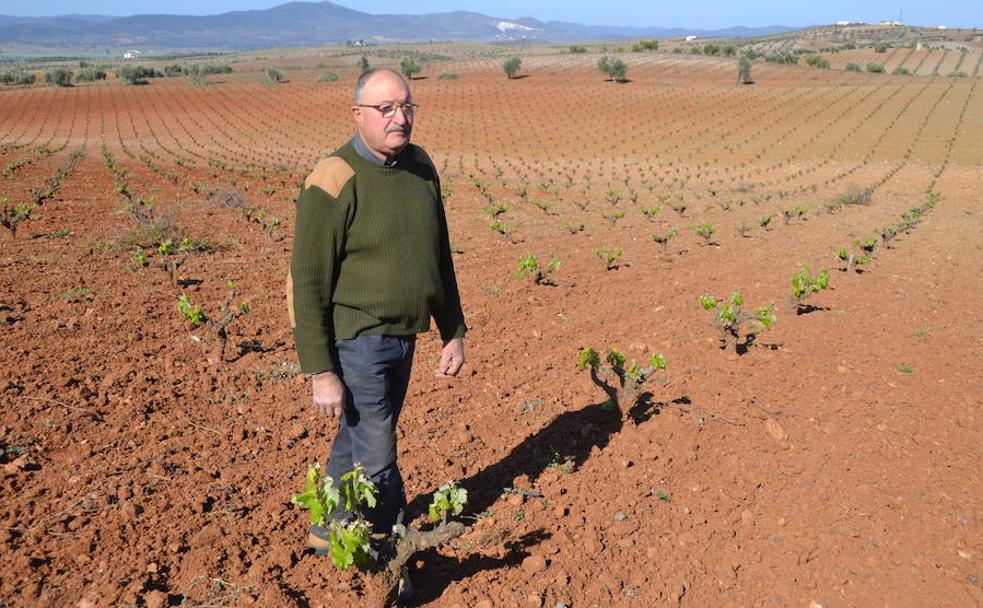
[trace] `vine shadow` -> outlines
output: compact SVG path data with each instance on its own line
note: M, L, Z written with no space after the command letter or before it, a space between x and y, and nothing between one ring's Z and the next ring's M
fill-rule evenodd
M779 350L782 346L782 343L768 342L763 342L752 336L749 336L742 345L740 342L737 346L737 355L742 356L749 352L754 348L760 348L775 351Z
M802 316L816 312L828 311L831 308L810 304L799 304L795 312L796 316Z
M685 395L669 401L652 401L653 394L649 392L644 392L640 396L635 405L630 409L628 414L630 419L637 425L641 424L662 413L662 411L672 405L690 405L692 402L690 398Z
M276 352L285 346L285 342L281 340L275 340L272 344L264 345L259 339L246 339L238 342L236 346L236 360L249 353L254 352L262 354Z

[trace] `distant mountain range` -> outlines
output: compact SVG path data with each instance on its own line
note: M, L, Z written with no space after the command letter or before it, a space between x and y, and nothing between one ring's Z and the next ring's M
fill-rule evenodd
M418 42L434 40L468 42L569 42L591 40L692 35L722 37L747 37L779 33L798 28L771 26L754 28L740 27L711 31L676 28L591 26L554 21L544 22L531 18L503 19L471 12L461 11L415 15L371 14L350 9L326 1L322 2L292 2L264 10L235 11L209 16L143 15L124 17L89 15L69 15L53 17L24 17L0 16L0 48L13 43L36 46L64 48L151 48L227 50L245 50L278 46L306 46L362 40L367 43Z

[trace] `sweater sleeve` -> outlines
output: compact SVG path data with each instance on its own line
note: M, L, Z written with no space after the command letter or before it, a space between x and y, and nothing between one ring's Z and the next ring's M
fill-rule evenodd
M336 363L332 354L334 335L332 316L332 298L340 258L344 250L346 233L351 209L350 188L341 192L338 198L333 197L319 187L313 186L304 189L298 199L294 244L291 262L291 272L293 289L294 337L302 371L307 375L335 369Z
M440 254L440 260L439 267L444 294L443 302L439 309L432 312L442 340L445 341L456 338L463 338L468 330L464 319L452 256L449 238L449 234L439 181L434 170L438 201L438 216L440 236L439 248Z

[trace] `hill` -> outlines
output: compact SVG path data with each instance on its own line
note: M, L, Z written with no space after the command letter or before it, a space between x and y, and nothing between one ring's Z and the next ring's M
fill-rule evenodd
M593 26L560 22L544 22L526 17L511 20L464 11L411 15L371 14L324 2L292 2L264 10L235 11L209 16L165 15L141 15L125 17L82 15L36 18L0 16L0 37L5 47L20 45L33 47L114 49L136 47L164 49L244 50L280 46L309 46L362 40L369 43L418 42L441 40L464 42L562 42L597 39L680 36L689 34L723 36L753 36L789 31L788 27L736 28L711 32L674 28Z

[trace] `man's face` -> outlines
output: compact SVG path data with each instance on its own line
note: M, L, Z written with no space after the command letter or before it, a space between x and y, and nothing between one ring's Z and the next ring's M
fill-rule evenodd
M361 107L357 105L352 108L358 131L368 148L381 158L389 160L395 156L409 143L413 122L412 112L408 116L401 107L397 107L395 114L387 119L378 109L371 107ZM412 102L411 93L401 80L391 74L382 72L371 77L362 90L361 101L362 106L386 104L400 105Z

